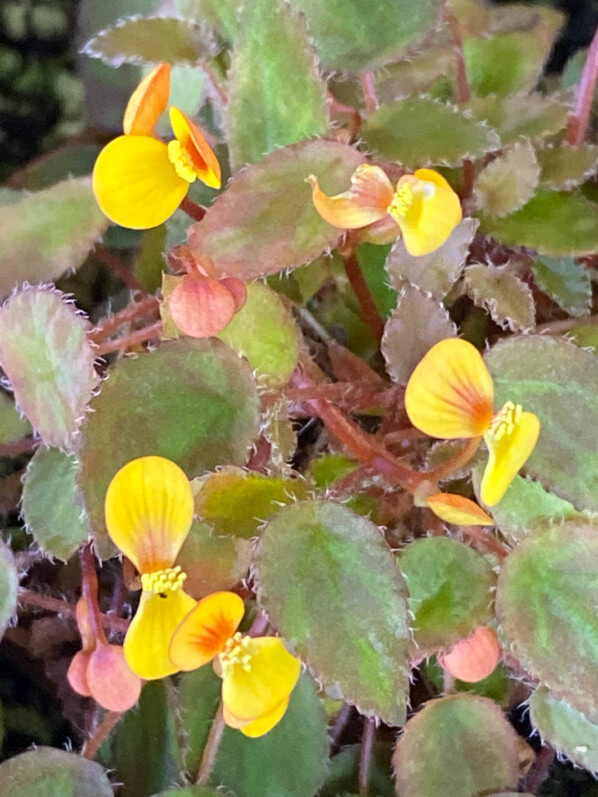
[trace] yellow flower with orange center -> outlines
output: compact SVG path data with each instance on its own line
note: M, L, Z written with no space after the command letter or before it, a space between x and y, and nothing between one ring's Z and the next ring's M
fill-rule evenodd
M432 169L420 169L399 179L395 190L386 174L380 167L368 164L360 164L351 178L351 187L343 193L329 197L320 190L317 177L311 175L306 179L312 186L312 198L318 212L330 225L343 229L361 229L371 225L390 224L392 237L396 237L401 232L408 252L415 256L427 255L443 245L463 217L459 198L445 179Z
M169 654L174 665L181 670L193 670L214 660L215 669L222 679L222 699L224 720L230 727L239 729L248 737L262 736L273 728L283 717L300 674L300 662L286 650L281 639L272 636L252 637L236 631L244 615L244 603L240 597L230 592L217 592L201 600L181 623L172 638Z
M497 412L494 411L494 384L480 353L472 344L457 338L449 338L438 343L430 349L414 370L407 385L405 397L405 407L412 424L426 434L439 438L447 439L484 437L489 454L481 485L481 500L489 507L499 502L515 476L531 454L540 433L540 422L536 415L509 401Z
M185 575L175 561L191 527L194 511L194 499L187 476L174 462L158 456L147 456L130 461L116 473L110 484L105 497L105 516L108 533L117 547L135 566L141 575L142 592L137 612L127 631L124 643L124 653L131 670L146 680L161 678L177 671L167 653L173 633L183 619L196 604L195 600L183 590Z
M219 188L221 184L221 171L217 158L198 127L181 110L170 107L170 120L175 138L167 144L156 137L153 129L167 105L170 89L170 65L161 63L139 85L129 100L123 122L124 135L117 137L102 149L95 163L92 180L94 194L101 209L115 224L134 229L145 229L157 226L167 220L180 205L193 182L198 179L210 187Z

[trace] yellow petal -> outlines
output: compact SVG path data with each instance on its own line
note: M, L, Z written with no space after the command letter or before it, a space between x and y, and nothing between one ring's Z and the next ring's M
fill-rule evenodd
M178 175L168 156L168 146L162 142L148 136L126 135L115 139L103 148L96 161L93 173L93 188L96 199L101 209L108 218L121 226L133 229L146 229L160 225L174 213L187 193L190 184Z
M200 180L210 187L221 188L221 168L215 154L199 128L182 112L173 106L170 110L170 119L172 128L176 138L184 148L190 159L194 173Z
M169 655L171 660L179 670L193 670L209 662L214 656L222 651L228 641L235 633L243 617L245 610L243 599L231 592L222 591L210 595L201 600L183 620L171 640Z
M158 679L179 671L171 661L168 654L171 639L176 629L187 614L193 609L195 602L184 590L180 590L157 593L146 591L142 592L140 603L135 616L127 632L124 643L124 651L129 667L140 677L147 680Z
M222 693L223 703L228 713L243 723L248 724L273 713L291 693L299 677L301 664L286 649L280 639L272 637L249 638L245 637L241 656L237 662L227 662L222 653L220 659L223 670L223 682Z
M123 130L125 134L142 135L151 136L159 118L167 106L170 90L170 81L171 69L170 64L162 63L150 72L140 83L132 94L125 111L123 122Z
M529 412L522 412L520 406L516 407L509 401L496 416L492 429L484 436L489 452L489 457L481 484L481 501L488 506L493 506L500 501L515 476L533 451L540 432L540 422L537 416ZM510 420L504 420L505 408L512 413ZM499 432L503 427L504 433Z
M387 215L387 209L393 197L392 186L388 177L381 168L367 164L360 164L352 176L350 189L336 196L327 196L320 189L317 178L312 174L305 179L312 185L312 199L317 210L324 220L335 227L343 229L358 229L378 221Z
M149 456L132 460L119 470L110 483L105 500L105 515L108 532L115 545L129 558L141 573L150 573L170 567L174 562L191 526L194 510L194 500L189 482L184 472L173 462L161 457Z
M474 525L489 526L494 525L494 520L476 503L460 495L445 493L439 493L428 497L428 505L435 515L446 522L457 525Z
M472 344L456 337L441 341L431 348L413 371L406 388L405 405L407 413L413 425L428 435L446 439L479 437L488 430L493 416L493 382L480 354Z
M391 202L389 211L401 228L407 251L414 256L421 256L431 253L443 245L463 217L459 198L444 178L435 171L427 169L419 169L412 175L406 175L399 180L396 192Z
M262 736L269 732L274 726L278 724L285 714L289 704L289 697L283 701L274 710L251 723L245 725L240 728L241 732L248 737L255 738Z

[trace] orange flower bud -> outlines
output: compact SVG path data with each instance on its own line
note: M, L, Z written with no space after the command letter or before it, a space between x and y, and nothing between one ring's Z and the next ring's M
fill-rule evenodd
M193 337L202 338L212 336L217 334L229 324L235 312L236 302L231 291L217 280L209 278L200 279L188 276L181 281L174 290L169 300L169 311L174 322L182 332Z
M76 653L72 660L67 673L67 679L71 687L76 693L85 697L91 696L91 692L87 680L87 669L91 652L87 650L81 650Z
M124 651L121 646L102 644L97 645L96 649L90 654L87 670L87 681L90 693L99 705L110 711L123 712L134 706L139 697L143 681L131 671L125 658Z
M485 626L480 626L468 637L458 642L448 653L439 655L438 660L442 667L454 677L462 681L472 683L483 680L493 672L499 661L501 652L496 633L492 628Z

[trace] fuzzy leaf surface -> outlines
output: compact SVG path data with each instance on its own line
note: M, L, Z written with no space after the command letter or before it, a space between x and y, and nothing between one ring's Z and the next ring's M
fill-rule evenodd
M564 144L560 146L548 147L537 152L541 169L540 180L543 185L556 190L569 190L583 182L596 171L596 167L598 163L598 146L589 144L578 147L574 147Z
M238 34L240 26L238 0L175 0L175 5L178 11L186 17L193 19L202 19L226 41L233 42Z
M229 535L216 535L206 523L195 520L177 558L177 562L186 574L185 589L192 597L199 599L213 592L232 589L245 577L250 566L252 553L251 543L247 540Z
M531 199L538 184L540 169L534 149L529 141L520 143L507 150L482 170L476 180L474 191L478 206L486 213L493 216L504 216L514 212Z
M113 797L113 791L103 767L76 754L49 747L41 747L34 750L23 753L7 760L0 767L0 790L3 794L22 795L28 797Z
M523 137L535 140L550 137L566 127L569 114L569 106L538 93L528 95L512 95L502 98L494 95L473 98L468 106L477 119L484 120L497 131L504 146L514 143Z
M588 269L581 263L577 263L574 258L542 256L534 261L531 267L535 282L543 291L565 311L576 318L589 314L591 305L592 293L592 286Z
M15 405L7 395L0 392L0 444L6 444L14 442L31 433L32 429L30 424L26 418L21 416Z
M473 264L466 269L464 280L465 290L475 304L488 310L493 320L502 327L511 329L512 331L529 329L535 327L535 307L532 292L527 284L504 268L483 264Z
M13 554L9 546L0 540L0 639L4 633L12 616L16 612L17 604L17 592L19 579Z

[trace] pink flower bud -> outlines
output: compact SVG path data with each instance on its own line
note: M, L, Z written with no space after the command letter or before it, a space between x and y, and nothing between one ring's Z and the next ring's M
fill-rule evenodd
M91 696L91 692L87 680L87 670L91 652L86 650L81 650L75 654L67 672L67 679L71 687L76 693L85 697Z
M94 649L96 642L90 621L88 604L86 600L83 596L77 601L76 608L76 620L78 628L82 641L82 646L84 651L90 651Z
M217 334L229 324L235 312L235 299L230 291L218 281L210 278L199 279L188 276L177 285L172 294L169 301L169 309L172 319L182 332L193 337L202 338L212 336Z
M480 626L468 637L458 642L448 653L439 655L438 660L442 667L454 677L462 681L472 683L481 681L493 672L499 661L501 652L496 633L492 628L485 626Z
M247 299L247 288L245 282L238 278L234 277L225 277L220 280L220 284L226 287L231 293L235 301L235 313L239 311L245 304Z
M134 706L139 697L142 685L141 679L131 671L125 658L122 646L99 644L90 656L87 672L87 681L91 695L99 705L110 711L123 712Z

